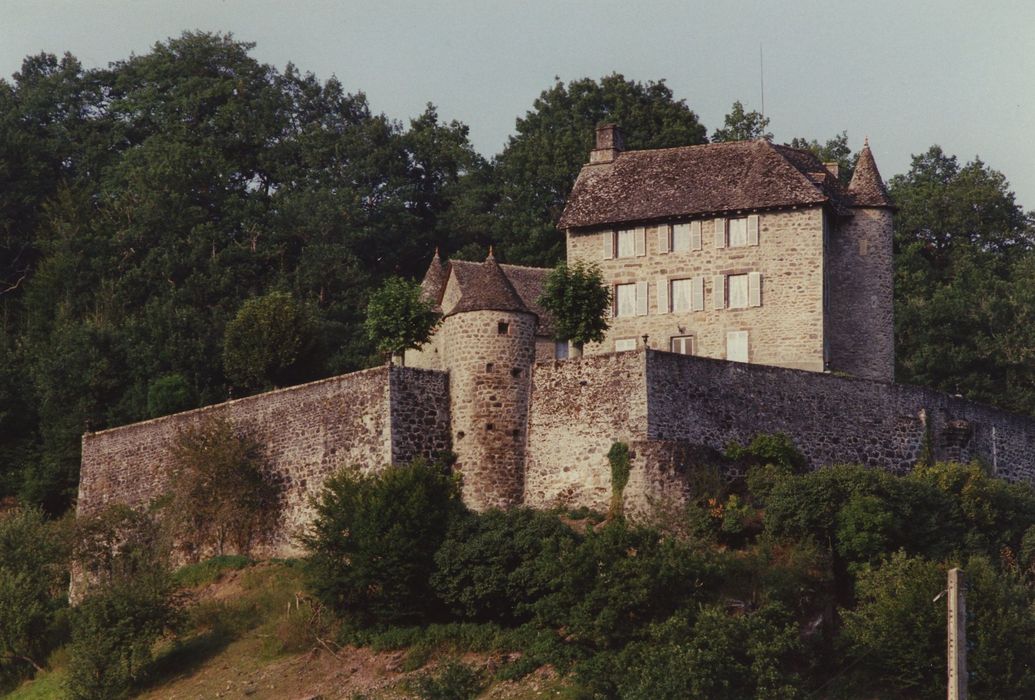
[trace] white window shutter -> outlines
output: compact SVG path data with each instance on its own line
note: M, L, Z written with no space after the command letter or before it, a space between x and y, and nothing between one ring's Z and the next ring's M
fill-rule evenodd
M635 229L635 256L646 256L646 231L644 227L639 227Z
M660 224L658 227L658 249L660 253L666 253L670 252L670 228L669 224Z
M636 282L636 315L648 315L648 282Z
M700 276L693 278L691 290L691 311L704 311L704 286L705 278Z
M725 277L721 275L713 276L713 305L714 309L724 309L726 305Z
M759 244L759 215L749 215L747 219L747 231L748 245L755 246Z
M662 314L670 313L669 298L669 283L667 278L662 277L657 279L656 288L657 286L657 292L658 308L657 313Z
M756 307L761 306L761 274L757 272L750 272L748 275L748 300L749 306Z
M690 228L690 246L691 250L702 250L702 225L700 220L691 221Z
M716 218L714 221L714 239L716 248L726 248L726 220L723 218Z
M603 259L614 259L615 241L615 230L611 230L603 232Z

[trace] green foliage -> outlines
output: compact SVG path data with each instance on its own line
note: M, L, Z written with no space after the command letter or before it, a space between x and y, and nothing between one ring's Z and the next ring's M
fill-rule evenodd
M225 572L243 569L253 563L249 558L241 555L219 555L200 562L183 566L177 569L172 575L175 586L182 588L192 588L219 580Z
M166 521L179 548L193 561L205 551L221 555L231 547L241 554L247 554L255 540L261 538L277 519L278 490L264 467L261 445L237 430L227 419L210 417L186 426L175 437L170 452L171 498L166 507Z
M246 301L233 319L227 325L224 339L223 360L227 375L235 385L247 389L261 389L293 383L310 371L316 344L314 321L308 309L294 300L290 294L276 291Z
M867 567L860 572L857 585L858 607L844 612L844 631L849 653L863 666L868 688L876 684L883 692L881 697L924 698L937 698L946 696L944 655L946 614L944 602L940 605L932 600L945 588L945 570L937 564L919 557L909 557L903 552L897 552L884 565L874 568Z
M436 592L449 607L453 614L464 620L489 621L511 624L526 621L530 616L533 603L549 590L554 562L576 545L576 536L555 514L520 508L507 511L493 510L456 519L435 555L435 571L430 580Z
M495 161L495 186L498 190L494 236L501 258L516 264L553 266L564 259L564 238L556 225L577 176L594 144L594 130L600 123L618 123L624 130L628 149L660 148L706 143L706 130L684 100L676 100L664 81L641 83L615 73L596 80L585 78L565 83L559 80L537 98L531 110L516 121L516 131Z
M433 675L421 677L417 682L416 695L422 700L471 700L477 696L483 688L485 684L481 674L472 667L458 662L453 661L447 663L439 672Z
M38 510L18 509L7 513L0 513L0 682L24 675L27 671L40 670L55 641L58 614L67 602L67 545L57 523L47 522Z
M381 288L371 294L367 307L365 326L368 336L380 352L389 356L402 353L407 349L418 349L430 339L440 319L440 314L434 311L432 304L424 298L420 285L397 277L387 279Z
M724 127L715 130L711 138L712 142L719 142L740 141L758 139L764 139L770 142L773 137L772 133L766 131L770 120L758 111L745 112L743 104L739 100L734 102L731 108L731 112L726 115L724 121Z
M337 614L362 622L393 623L424 620L437 614L430 578L434 568L434 554L443 541L451 520L463 512L456 481L445 472L443 465L416 461L411 464L387 468L377 474L364 474L355 469L345 469L327 481L321 494L315 503L316 517L302 541L307 550L308 585L317 598Z
M168 549L157 524L147 516L122 506L114 506L92 516L84 516L78 521L74 556L85 579L77 585L85 587L85 596L73 610L67 687L70 697L85 700L128 697L133 684L142 679L152 658L153 645L167 631L175 627L180 618L180 608L168 568Z
M798 137L792 140L789 145L793 148L810 151L823 163L828 163L832 162L838 164L838 178L844 186L850 183L855 167L858 155L853 155L848 143L847 131L843 131L821 144L816 139L810 140Z
M761 433L754 436L745 447L735 442L728 444L725 454L727 458L739 462L741 466L753 466L772 465L789 474L799 474L805 471L807 467L807 460L795 446L792 439L786 433L779 432L771 434Z
M624 490L630 477L631 469L629 448L627 444L620 442L614 442L609 450L608 457L611 469L611 483L612 493L609 513L610 517L622 517L624 508Z
M570 264L560 262L547 277L542 294L538 301L554 318L555 339L559 341L570 341L579 351L586 342L601 342L608 327L607 315L611 302L611 292L604 283L600 269L595 264L576 261Z
M148 414L153 417L163 416L193 408L196 401L193 390L182 374L174 373L161 376L150 383L148 387L147 400L147 406Z
M1035 413L1035 372L1030 361L1031 334L1029 324L1017 321L1035 315L1035 297L1031 290L1035 261L1033 220L1016 201L1004 176L977 159L963 165L936 145L926 152L914 156L908 173L891 178L888 189L899 209L895 218L895 296L896 376L902 381L925 385L1020 412Z

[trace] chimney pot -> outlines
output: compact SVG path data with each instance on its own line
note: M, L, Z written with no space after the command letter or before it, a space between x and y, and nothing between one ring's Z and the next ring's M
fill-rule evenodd
M835 178L839 177L839 164L836 162L824 162L823 164L826 168Z

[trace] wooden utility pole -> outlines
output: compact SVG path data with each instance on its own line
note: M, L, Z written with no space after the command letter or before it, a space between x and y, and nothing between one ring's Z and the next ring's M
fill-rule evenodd
M958 568L953 568L948 571L947 609L947 648L948 700L966 700L967 694L966 629L965 579L963 571Z

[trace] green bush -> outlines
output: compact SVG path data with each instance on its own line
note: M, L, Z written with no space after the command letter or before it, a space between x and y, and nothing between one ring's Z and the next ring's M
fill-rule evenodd
M67 548L57 523L47 522L37 509L17 509L6 514L0 514L0 680L16 678L30 671L41 669L47 655L54 643L59 611L67 604Z
M226 375L234 385L247 390L257 390L296 383L310 376L316 370L318 349L316 321L311 310L288 293L275 291L246 301L226 327L223 348L223 362Z
M152 658L152 648L160 636L175 627L180 618L180 606L169 571L168 547L159 527L150 517L124 506L113 506L93 516L84 516L78 521L74 554L84 578L79 584L86 594L72 612L70 657L67 684L70 697L79 700L127 697L133 685L143 677Z
M671 538L663 538L654 530L630 526L623 520L615 520L598 530L588 532L580 543L566 551L545 570L547 592L531 606L539 623L555 628L564 628L572 640L596 650L618 647L641 634L644 624L665 618L674 610L695 600L699 593L696 583L702 566L686 546Z
M417 681L417 696L422 700L471 700L477 696L485 684L481 674L473 668L467 665L455 661L447 663L437 674L423 677Z
M546 592L553 563L575 546L577 537L555 514L522 508L506 511L495 510L456 519L435 556L436 570L431 579L436 592L456 616L466 620L489 621L512 624L528 620L533 603Z
M425 620L437 614L434 591L430 581L434 568L434 554L443 541L451 521L463 512L457 483L440 464L428 464L419 460L407 465L390 467L377 474L363 474L355 469L345 469L327 481L321 494L315 503L316 517L302 540L307 550L307 579L309 588L330 610L363 623L375 622L394 623Z
M167 415L192 408L196 405L196 398L193 390L183 375L176 373L164 375L152 381L148 386L147 399L147 409L149 417L155 417Z
M920 557L911 557L900 551L878 567L867 566L859 573L857 585L858 606L844 612L844 635L850 657L858 661L863 673L863 687L869 692L879 689L883 691L882 697L907 698L937 698L946 696L945 649L946 611L945 602L933 600L946 586L944 567Z
M229 420L210 416L196 424L186 426L176 435L170 452L171 496L167 504L165 522L174 536L176 545L193 561L204 551L222 555L232 548L239 554L248 554L253 543L271 528L278 515L278 490L264 465L261 446L254 440L238 432Z

